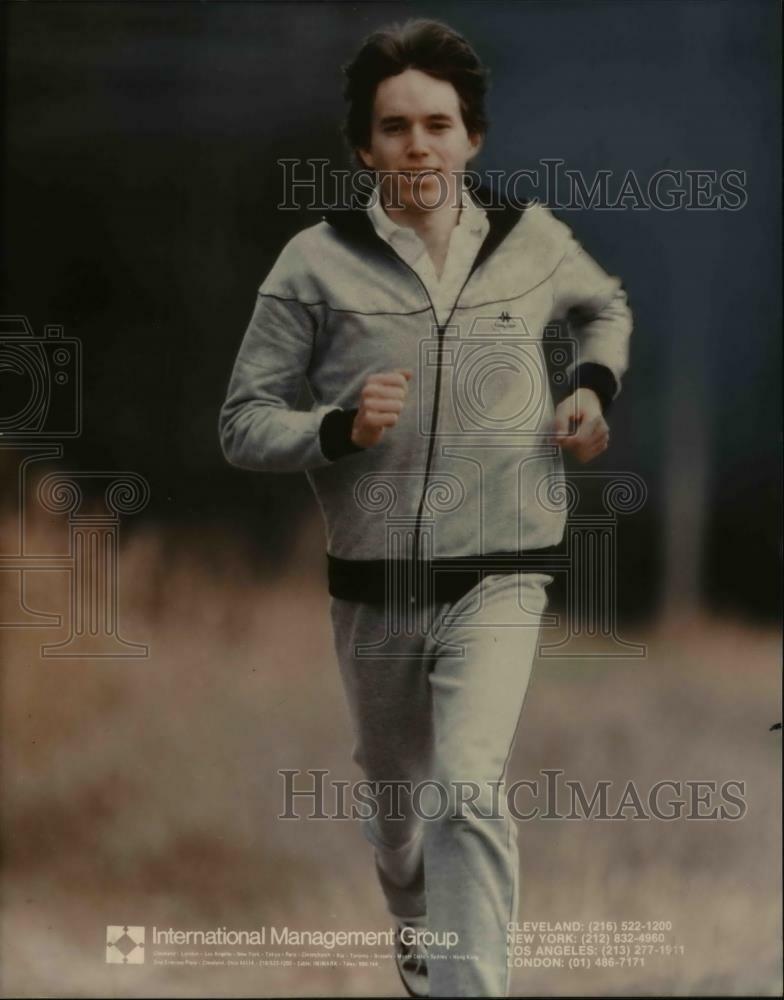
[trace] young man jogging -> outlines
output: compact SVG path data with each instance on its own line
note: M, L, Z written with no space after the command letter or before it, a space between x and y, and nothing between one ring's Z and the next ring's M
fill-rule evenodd
M363 822L383 892L400 930L397 965L408 993L417 996L500 996L508 994L507 925L517 919L518 863L515 828L500 793L530 675L553 554L559 551L565 524L562 448L585 463L606 449L610 437L604 415L627 367L631 316L619 279L609 276L585 253L566 227L540 205L514 205L465 184L465 170L484 138L486 73L467 41L440 22L418 20L373 33L347 68L348 142L378 182L366 205L331 212L289 240L262 286L239 352L220 417L220 438L227 460L245 469L306 472L324 515L335 648L355 732L354 758L378 792L376 813ZM568 320L580 352L565 369L570 389L556 409L552 401L542 347L545 328L556 320ZM310 412L292 410L304 376L316 401Z

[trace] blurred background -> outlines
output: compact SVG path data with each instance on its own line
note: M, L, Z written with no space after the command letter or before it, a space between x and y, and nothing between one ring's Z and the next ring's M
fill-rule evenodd
M748 200L738 211L563 211L557 213L608 272L623 276L635 317L631 366L610 418L613 447L592 468L636 474L645 484L646 504L618 522L618 633L646 655L619 659L589 635L573 640L576 658L540 657L510 765L510 779L557 766L584 780L745 780L749 813L738 823L523 823L521 920L670 919L686 955L635 969L515 971L516 995L775 994L781 992L780 733L767 731L780 717L781 414L780 9L772 2L557 2L543 3L241 3L7 4L2 6L2 316L26 316L36 336L55 324L81 351L81 434L69 422L67 405L44 434L0 444L0 654L2 658L2 831L5 865L0 904L0 988L6 996L393 995L400 991L392 967L192 970L149 964L120 969L104 963L105 925L387 927L368 852L358 830L341 823L279 823L279 768L328 767L337 779L357 777L329 627L323 528L305 476L251 473L228 467L219 449L216 418L259 285L287 239L321 214L276 211L283 187L278 159L320 157L350 168L339 130L343 112L341 68L371 29L412 15L439 17L464 33L491 68L490 129L477 170L513 170L558 157L590 179L599 169L648 178L659 169L745 171ZM71 520L37 492L46 475L66 471L80 476L84 512L105 512L103 473L134 473L145 497L102 528L116 546L120 633L147 651L138 658L50 657L41 648L69 637ZM30 385L0 346L0 422L20 412ZM552 645L568 627L564 579L551 587ZM42 564L23 575L16 560L33 557Z

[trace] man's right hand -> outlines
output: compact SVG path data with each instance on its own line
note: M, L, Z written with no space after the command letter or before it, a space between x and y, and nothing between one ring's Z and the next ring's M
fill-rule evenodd
M413 371L409 369L399 369L392 372L376 373L367 377L360 394L360 404L352 425L351 439L354 444L363 448L372 447L380 442L387 428L394 427L397 423L405 402L408 390L408 383L413 376Z

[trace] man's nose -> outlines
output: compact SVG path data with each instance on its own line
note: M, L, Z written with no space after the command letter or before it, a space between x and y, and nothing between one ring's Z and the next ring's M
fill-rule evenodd
M418 126L414 126L411 131L408 149L408 154L412 156L424 156L429 152L429 148L427 136L425 130Z

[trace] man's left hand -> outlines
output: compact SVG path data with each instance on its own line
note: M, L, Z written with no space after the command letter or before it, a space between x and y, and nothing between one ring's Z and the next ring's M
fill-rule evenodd
M597 395L592 389L581 388L561 402L556 409L548 443L555 444L564 449L572 452L577 460L583 463L587 463L606 450L609 444L609 428L603 416L601 404Z

